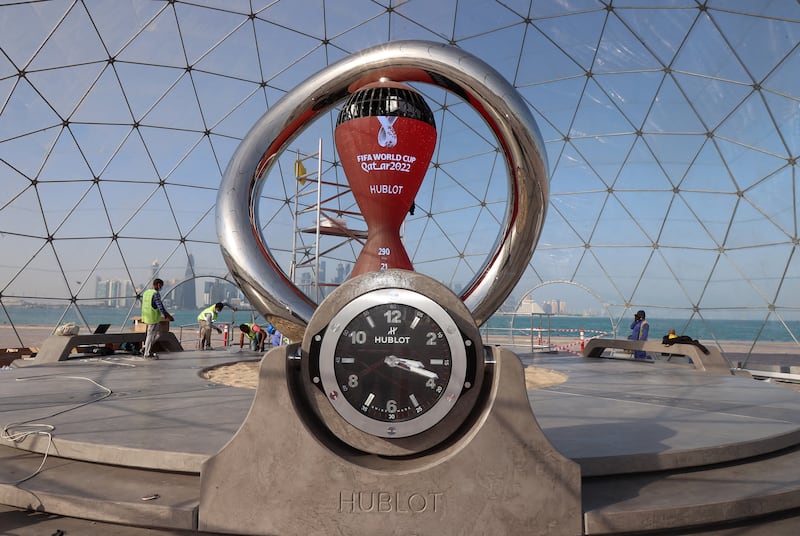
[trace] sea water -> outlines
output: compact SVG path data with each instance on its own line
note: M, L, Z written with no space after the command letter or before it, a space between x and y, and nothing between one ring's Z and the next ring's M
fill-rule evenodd
M689 320L652 317L648 318L650 340L659 340L673 327L679 335L686 335L699 340L710 340L796 342L800 337L800 321L729 320L696 318ZM578 338L581 330L586 338L600 336L626 339L631 332L629 325L633 318L614 321L607 317L515 315L498 314L492 317L481 329L484 334L504 336L511 334L512 329L515 337L537 335L540 328L544 339L548 333L553 337ZM133 328L133 318L140 315L138 308L130 309L91 306L73 307L65 314L63 306L6 306L0 310L0 324L47 326L55 327L66 322L75 322L92 330L99 324L111 323L110 331L118 331L122 328ZM233 310L226 307L218 316L217 322L226 322L235 325L245 322L265 323L260 314L251 310ZM196 327L200 307L196 310L184 310L170 311L175 318L174 327Z

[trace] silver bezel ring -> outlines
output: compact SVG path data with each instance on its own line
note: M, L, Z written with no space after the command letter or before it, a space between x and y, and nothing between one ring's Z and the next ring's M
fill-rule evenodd
M412 307L428 316L441 328L450 349L451 368L450 375L446 388L432 407L425 412L409 420L392 422L373 419L358 410L343 396L329 398L332 405L345 420L362 431L379 437L394 438L406 437L426 431L442 420L454 406L464 386L467 366L467 359L464 344L457 326L453 320L443 308L427 296L405 289L378 289L357 297L344 306L332 319L321 343L319 355L320 378L325 393L341 390L336 375L335 350L343 330L360 314L376 306L389 303L403 304Z
M309 123L341 102L353 91L366 84L387 77L397 82L419 82L437 86L460 96L480 114L497 137L507 165L510 197L502 228L487 261L459 295L479 325L483 324L507 298L527 267L544 223L548 197L547 161L542 139L530 110L515 88L488 64L459 48L439 43L412 40L389 42L354 54L320 71L288 93L260 118L241 142L228 165L218 192L216 218L218 237L223 256L232 276L253 305L260 313L281 318L305 329L317 305L288 278L272 255L258 227L258 201L264 178L276 159Z

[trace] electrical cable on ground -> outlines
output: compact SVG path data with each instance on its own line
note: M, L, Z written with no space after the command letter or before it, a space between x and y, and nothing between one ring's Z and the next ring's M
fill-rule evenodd
M0 482L0 484L6 484L17 485L35 476L41 471L45 464L53 441L52 433L56 428L52 425L41 423L31 423L31 421L51 418L102 400L112 395L112 390L98 383L90 378L78 376L35 376L24 378L17 378L16 381L22 381L52 379L75 379L88 381L106 392L102 396L63 410L58 411L49 415L42 417L5 425L0 433L0 439L17 443L22 442L30 436L41 435L48 437L48 441L41 464L33 473L19 480L8 482Z

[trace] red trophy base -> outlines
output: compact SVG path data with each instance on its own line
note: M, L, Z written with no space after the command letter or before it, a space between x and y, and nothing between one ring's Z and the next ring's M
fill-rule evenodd
M378 82L364 87L353 93L342 109L335 132L335 141L352 193L367 224L368 238L351 272L351 277L373 271L397 268L413 271L413 266L403 246L400 235L400 227L415 199L427 170L436 142L436 130L432 114L420 95L407 85L390 82Z

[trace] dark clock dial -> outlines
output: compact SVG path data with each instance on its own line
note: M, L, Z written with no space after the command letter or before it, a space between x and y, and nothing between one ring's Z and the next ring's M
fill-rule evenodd
M406 290L384 289L360 297L349 304L333 319L321 345L320 374L326 396L341 415L359 429L382 437L405 437L426 430L443 418L452 407L464 386L466 360L463 341L457 327L443 308L429 298Z

